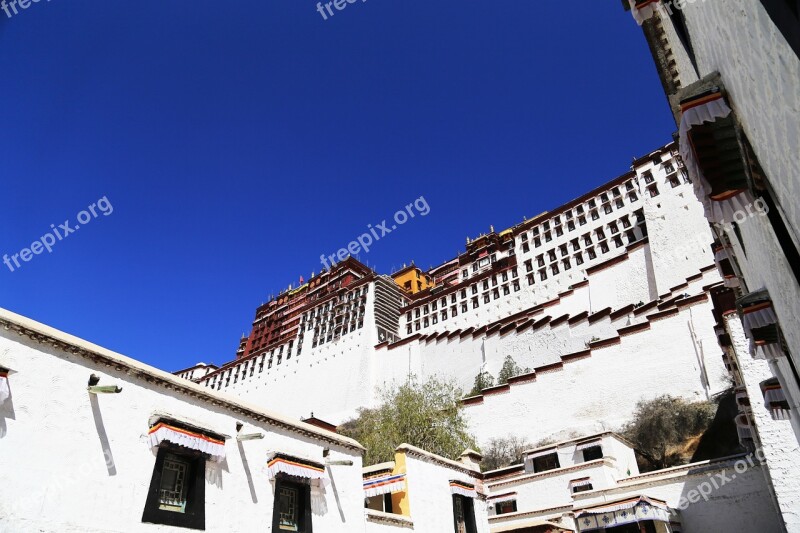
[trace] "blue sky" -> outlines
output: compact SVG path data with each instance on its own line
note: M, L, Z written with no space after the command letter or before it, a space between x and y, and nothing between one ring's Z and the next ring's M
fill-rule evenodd
M353 3L324 21L312 0L153 2L55 0L37 3L9 18L0 10L0 186L0 254L16 254L49 231L105 196L114 211L96 218L12 272L0 263L1 306L170 371L201 361L221 363L233 357L240 335L248 330L257 304L320 267L319 255L333 252L422 195L431 208L381 240L359 258L383 273L412 260L427 268L462 251L467 236L506 227L558 205L628 170L631 159L668 142L674 127L641 31L617 1L580 0L568 3L510 0L371 0Z

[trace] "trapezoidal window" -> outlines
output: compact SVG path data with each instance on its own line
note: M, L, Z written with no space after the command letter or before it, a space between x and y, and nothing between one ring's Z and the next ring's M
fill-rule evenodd
M475 518L474 513L473 499L457 494L452 495L453 503L454 529L455 533L477 533Z
M205 469L206 457L202 453L175 445L163 443L159 448L142 518L142 522L194 529L205 530Z
M276 479L275 490L275 499L273 513L273 524L272 531L279 532L312 533L312 519L310 501L310 485L289 481L285 476L280 476Z

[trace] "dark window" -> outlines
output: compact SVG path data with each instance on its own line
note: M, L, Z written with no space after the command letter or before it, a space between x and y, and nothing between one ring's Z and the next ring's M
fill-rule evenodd
M310 504L310 486L292 482L279 475L275 484L275 497L273 511L273 519L272 532L286 531L298 533L312 533L312 518Z
M583 449L583 455L584 461L590 461L600 459L604 456L600 445L596 445Z
M517 511L517 505L516 500L502 502L495 504L495 514L498 515L515 512Z
M542 472L555 469L560 468L560 466L557 453L553 452L553 453L544 456L538 457L533 459L533 465L535 473Z
M593 487L591 483L587 484L573 487L572 490L573 493L577 493L587 491L593 490Z
M142 518L142 522L194 529L205 530L205 466L206 456L199 452L164 442L158 451Z
M454 529L455 533L477 533L473 503L472 499L459 495L452 495L453 505Z

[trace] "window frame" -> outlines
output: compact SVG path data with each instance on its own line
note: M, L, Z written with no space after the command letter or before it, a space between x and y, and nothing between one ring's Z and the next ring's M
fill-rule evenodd
M477 529L475 517L474 504L473 499L459 494L452 494L452 512L454 528L455 533L459 533L456 511L456 500L460 500L461 502L464 518L464 524L466 533L477 533Z
M285 529L281 530L279 526L280 512L280 490L284 487L297 490L301 498L300 511L298 518L298 529L295 533L313 533L313 521L310 502L310 485L305 483L299 483L289 480L284 474L280 474L275 478L274 489L274 497L272 523L272 531L276 533L283 531L292 531Z
M141 522L200 530L205 530L205 470L207 457L200 452L183 447L168 442L164 442L159 446L142 516ZM186 506L184 512L179 512L160 509L160 493L162 477L164 472L164 462L168 455L175 455L188 462L190 466L186 478Z

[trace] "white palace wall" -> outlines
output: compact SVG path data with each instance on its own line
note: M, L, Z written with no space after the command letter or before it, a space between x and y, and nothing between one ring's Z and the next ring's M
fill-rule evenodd
M772 21L761 3L750 0L716 0L712 2L687 2L684 7L686 20L701 77L715 71L720 72L733 107L773 188L788 223L794 231L795 242L800 241L800 203L796 200L800 192L800 160L797 156L800 145L800 61Z
M726 388L725 371L714 334L710 302L704 301L662 313L668 316L653 316L647 329L592 343L590 353L547 366L534 368L534 374L510 385L487 390L478 400L465 401L471 427L481 445L491 438L514 434L533 442L552 436L564 437L616 429L630 419L637 401L667 394L684 397L690 400L704 400ZM693 341L692 330L697 337Z
M250 402L270 407L295 418L308 417L312 413L328 421L338 423L354 415L358 407L373 405L375 388L371 386L374 345L378 343L375 322L375 296L374 283L370 283L365 310L364 326L337 339L312 348L312 335L305 335L301 353L273 363L271 368L265 363L261 369L256 363L261 357L253 358L246 377L222 387L222 391L245 398ZM297 394L302 388L303 394Z
M226 458L222 463L207 462L205 493L206 530L217 532L251 531L253 524L272 524L274 493L266 472L267 451L279 451L324 462L323 449L330 448L330 459L352 461L354 466L330 466L327 470L333 482L326 495L327 512L313 517L315 531L349 533L363 529L362 448L349 439L270 413L62 333L0 309L0 319L5 323L24 324L42 343L9 329L0 327L0 365L10 368L11 397L0 406L0 522L0 531L19 533L31 532L186 531L176 527L148 524L141 521L156 457L147 440L150 417L163 413L230 437L225 444ZM100 376L100 385L121 385L121 393L93 395L86 391L90 373ZM263 432L264 439L236 443L236 422L244 423L244 433ZM95 359L77 352L78 346L100 355ZM47 338L63 338L68 345L56 347ZM261 413L258 418L245 413Z

